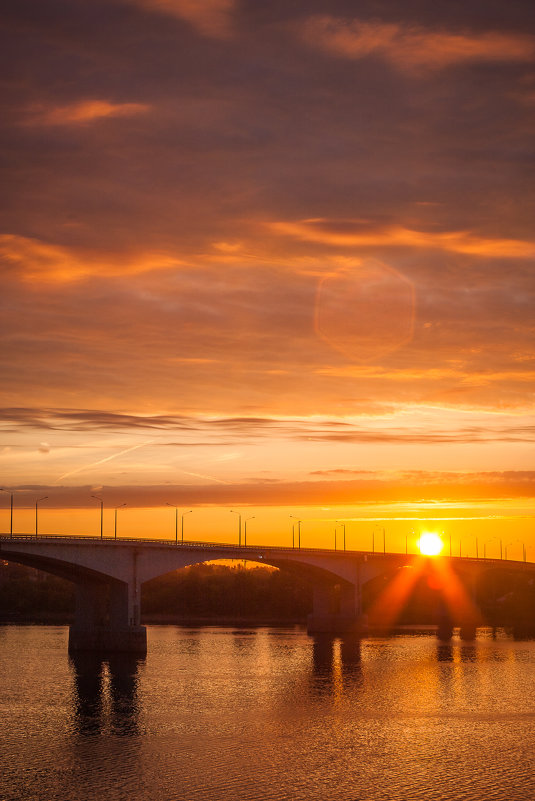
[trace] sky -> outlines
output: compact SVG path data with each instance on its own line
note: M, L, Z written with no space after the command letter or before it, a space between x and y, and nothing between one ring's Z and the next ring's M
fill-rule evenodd
M1 383L0 482L14 496L16 532L32 531L35 501L43 496L39 524L45 533L96 533L99 523L98 497L104 498L106 534L111 534L117 505L124 536L174 536L174 510L189 511L187 537L219 541L237 537L238 513L250 520L248 538L259 543L288 544L296 517L302 520L303 544L331 546L342 521L351 547L365 547L385 529L389 549L403 549L423 527L437 529L464 551L524 543L535 561L533 439L535 188L533 164L535 123L535 18L531 2L474 0L464 2L301 0L92 0L7 0L4 7L2 63ZM0 529L9 529L9 495L1 494Z

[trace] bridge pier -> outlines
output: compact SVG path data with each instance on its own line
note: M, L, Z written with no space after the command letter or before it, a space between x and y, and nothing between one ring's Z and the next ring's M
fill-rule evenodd
M309 634L324 633L338 634L349 633L364 634L367 630L367 620L362 616L360 586L345 582L340 585L332 586L324 584L317 584L313 586L313 610L307 620L307 630Z
M147 649L146 627L140 625L139 604L139 589L121 581L113 581L108 583L84 581L76 584L75 609L75 621L69 631L69 652L86 651L104 651L127 652L145 654Z

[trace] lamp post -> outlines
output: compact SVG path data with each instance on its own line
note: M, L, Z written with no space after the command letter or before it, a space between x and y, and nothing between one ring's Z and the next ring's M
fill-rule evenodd
M381 532L382 530L383 540L383 553L386 553L386 537L385 528L381 526L375 526L372 531L372 552L375 552L375 530L376 528Z
M184 519L186 515L193 512L193 510L188 510L181 514L181 542L183 545L184 539Z
M91 497L99 501L100 505L100 538L103 539L103 499L99 496L92 495Z
M342 527L343 531L343 549L345 552L346 548L346 523L341 521L336 521L336 524ZM336 548L336 529L335 531L335 550Z
M244 546L247 546L247 524L249 520L255 519L255 516L251 516L250 518L245 519L244 524Z
M117 515L118 509L125 507L128 504L124 503L114 509L114 539L117 539Z
M8 493L10 496L10 536L12 539L13 535L13 508L14 494L12 491L5 489L0 489L0 491Z
M166 501L166 505L170 507L175 509L175 542L177 545L178 541L178 509L179 508L174 505L167 502Z
M241 517L241 513L234 510L230 510L231 513L234 513L238 515L239 529L239 534L238 543L241 548L241 522L242 518Z
M48 499L48 495L35 500L35 538L39 537L38 536L38 506L39 502Z
M296 524L294 523L291 524L292 528L292 548L295 548L295 528ZM291 518L291 515L290 516Z
M296 518L292 515L290 515L290 518L294 518L296 521L298 529L298 547L300 550L301 544L301 520Z
M475 549L476 559L480 558L479 557L479 547L478 542L479 544L478 535L474 536L475 545ZM461 556L461 539L460 537L459 544L459 556ZM469 553L469 547L467 550L466 556L468 557Z

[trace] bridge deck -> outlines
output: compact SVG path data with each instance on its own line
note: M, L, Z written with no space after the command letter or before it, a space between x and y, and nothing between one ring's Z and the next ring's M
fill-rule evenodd
M175 541L175 539L151 538L103 537L91 535L54 535L16 534L0 534L0 542L28 541L49 542L71 542L82 543L132 547L132 545L145 547L156 546L163 546L171 548L198 549L228 552L230 556L240 553L234 558L244 560L244 553L259 556L263 553L299 553L324 556L329 555L342 557L347 556L374 558L399 558L408 557L412 560L421 559L448 559L455 563L481 563L498 566L510 565L516 567L535 568L535 562L485 557L458 556L442 554L437 557L429 557L416 553L393 552L323 548L312 548L258 544L246 545L208 541Z

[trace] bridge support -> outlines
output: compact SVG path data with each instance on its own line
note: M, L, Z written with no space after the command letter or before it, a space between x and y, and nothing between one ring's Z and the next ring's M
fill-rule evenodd
M140 625L139 602L139 588L125 582L117 581L102 583L85 581L77 584L76 591L75 621L69 632L69 648L70 652L85 651L108 651L138 653L142 654L146 653L147 647L146 628Z
M367 630L367 622L362 614L360 589L356 584L345 583L341 585L332 586L321 584L313 585L313 612L308 616L307 625L308 633L325 633L338 634L349 633L364 634Z

